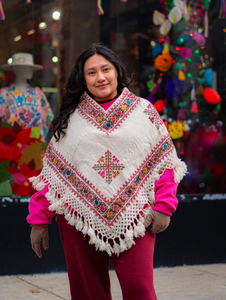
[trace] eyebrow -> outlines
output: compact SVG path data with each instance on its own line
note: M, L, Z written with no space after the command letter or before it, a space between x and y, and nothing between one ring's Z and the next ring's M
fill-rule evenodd
M102 65L101 68L103 68L107 66L112 66L109 64L104 64L106 65ZM94 67L90 67L92 68L88 68L86 71L92 70L96 68Z

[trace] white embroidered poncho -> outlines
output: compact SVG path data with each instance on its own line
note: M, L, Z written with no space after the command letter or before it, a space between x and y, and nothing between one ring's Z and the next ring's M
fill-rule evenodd
M146 100L138 97L131 93L128 89L124 88L121 94L111 107L106 111L84 91L78 107L71 116L65 136L57 143L53 137L48 147L44 160L44 166L40 175L31 179L35 188L40 191L48 184L49 192L45 195L51 204L50 209L60 214L64 214L69 223L84 234L88 234L90 238L90 243L95 245L97 250L106 251L110 255L114 253L119 254L133 245L135 237L142 237L145 233L145 228L143 224L155 201L154 189L155 181L159 179L166 169L173 169L175 182L179 184L187 169L185 164L178 157L168 132L155 108Z

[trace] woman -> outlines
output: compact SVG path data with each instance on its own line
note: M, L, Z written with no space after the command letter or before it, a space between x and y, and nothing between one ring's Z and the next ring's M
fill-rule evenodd
M115 53L102 44L94 44L79 56L69 78L59 113L53 121L54 136L47 149L42 172L39 176L31 179L35 188L39 191L32 197L29 207L28 223L32 224L31 241L33 249L41 259L40 245L42 240L44 249L48 250L48 234L47 227L56 212L62 242L66 258L72 299L94 300L106 300L111 298L108 270L110 258L118 277L124 300L155 300L156 296L153 284L153 258L155 239L155 234L164 230L169 224L171 215L177 205L176 191L177 185L186 172L186 165L178 159L167 130L157 112L149 102L136 96L127 89L129 83L124 66Z

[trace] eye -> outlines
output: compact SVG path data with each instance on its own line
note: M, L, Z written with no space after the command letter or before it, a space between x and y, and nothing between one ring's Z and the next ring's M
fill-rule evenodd
M94 71L90 71L89 70L88 75L94 75L96 73Z
M111 70L109 69L111 68L107 67L105 69L104 67L104 72L107 72Z

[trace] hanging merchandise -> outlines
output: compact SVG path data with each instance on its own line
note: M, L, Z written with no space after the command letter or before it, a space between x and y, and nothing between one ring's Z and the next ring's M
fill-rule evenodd
M162 54L160 55L156 58L154 62L154 66L160 71L165 72L169 70L173 62L173 59L171 55L169 54Z
M2 1L0 0L0 20L5 20L5 16L2 4Z
M152 50L152 54L155 58L156 57L162 53L163 47L158 43L156 43Z
M219 14L219 18L221 19L225 19L226 17L226 5L225 0L221 0L221 5Z
M197 113L198 111L198 107L197 103L196 94L195 90L194 81L191 81L192 86L191 93L191 99L192 103L191 112L193 113Z
M159 112L163 112L165 107L166 107L166 106L163 100L158 100L154 105L157 111Z
M26 0L26 3L32 3L32 0Z
M180 69L178 73L178 79L184 81L186 78L184 72Z
M203 2L205 9L204 19L203 26L203 32L206 39L208 36L209 25L208 22L209 24L208 15L208 11L210 0L203 0Z
M221 98L218 92L217 93L214 89L210 88L205 88L204 91L203 95L205 100L206 100L207 103L212 104L216 104L220 102L221 100Z
M213 76L213 72L212 68L210 68L205 70L204 69L203 76L203 77L206 83L210 86L212 86L214 77Z
M102 2L101 4L102 1L101 0L97 0L97 14L99 15L103 15L104 13L104 11L102 7Z
M168 130L171 137L171 138L175 140L176 139L182 138L184 134L185 131L186 133L186 127L184 122L182 121L174 121L168 125Z
M172 99L176 99L183 94L185 87L185 86L184 82L180 80L176 77L173 77L166 82L165 87L165 91L167 96Z

